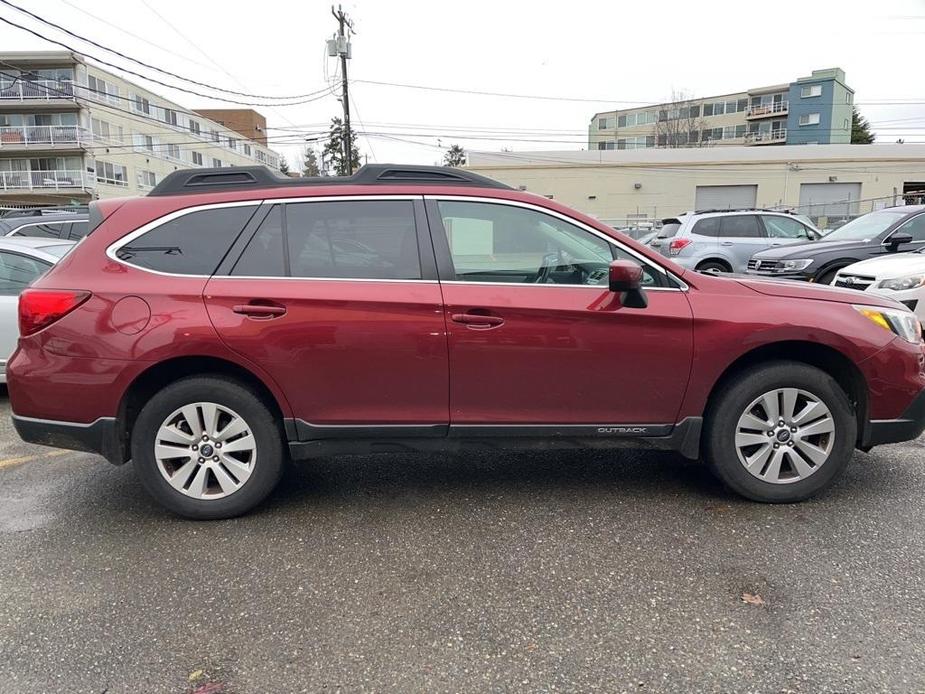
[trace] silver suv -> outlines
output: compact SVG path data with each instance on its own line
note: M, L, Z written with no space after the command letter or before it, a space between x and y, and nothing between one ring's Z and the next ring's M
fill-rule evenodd
M685 213L674 218L665 219L661 230L649 245L684 267L700 271L745 273L749 259L757 252L774 247L795 243L819 240L823 234L807 219L785 212L755 209L736 210L708 210Z

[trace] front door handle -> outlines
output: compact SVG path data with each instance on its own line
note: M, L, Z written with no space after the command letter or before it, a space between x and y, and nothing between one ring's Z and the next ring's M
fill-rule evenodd
M734 245L734 243L730 241L724 241L726 242L721 242L721 245L724 246L730 246Z
M451 320L457 323L463 324L472 329L488 329L502 325L504 321L503 317L490 315L483 315L472 313L459 313L451 315Z
M258 318L271 318L284 315L287 311L285 307L277 304L268 304L248 303L250 304L234 305L232 309L234 313L241 314L251 317Z

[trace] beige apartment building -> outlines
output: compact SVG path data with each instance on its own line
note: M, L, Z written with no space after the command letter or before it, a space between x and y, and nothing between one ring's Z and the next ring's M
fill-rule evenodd
M267 147L265 118L251 109L228 109L190 110L65 51L0 53L0 207L79 203L102 198L144 194L169 173L180 168L263 164L278 169L278 155Z
M854 92L845 82L845 73L839 67L813 71L811 75L786 83L754 88L727 94L597 113L592 117L589 127L589 149L632 149L691 146L809 144L846 144L850 142L851 120Z
M548 197L616 226L645 227L662 218L697 209L759 207L791 209L810 216L825 228L852 216L891 205L925 201L925 144L832 145L821 146L738 147L532 152L468 152L468 168L512 186Z

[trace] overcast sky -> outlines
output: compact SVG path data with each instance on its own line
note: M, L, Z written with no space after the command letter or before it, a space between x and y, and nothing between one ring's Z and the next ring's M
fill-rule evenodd
M862 113L870 119L881 141L925 141L925 0L886 0L874 3L784 1L774 3L645 1L625 2L553 2L359 0L343 3L356 28L350 71L354 129L374 134L360 137L360 152L372 161L434 163L443 156L440 147L458 142L468 149L529 151L584 148L588 122L595 112L638 103L663 101L678 89L700 97L791 81L819 68L843 67ZM337 60L324 58L324 42L336 28L329 3L310 0L236 3L214 0L11 0L78 33L137 58L209 84L251 93L290 95L320 91L335 74ZM308 104L277 108L257 107L268 119L273 147L297 162L301 138L316 132L342 109L334 94ZM504 93L607 101L560 101L463 94L367 84L363 80ZM2 50L55 49L39 39L5 25L0 27ZM224 104L146 84L189 108ZM5 6L0 4L0 15L74 43Z

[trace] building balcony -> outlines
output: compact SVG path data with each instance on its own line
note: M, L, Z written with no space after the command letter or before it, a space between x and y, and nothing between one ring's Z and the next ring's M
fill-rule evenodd
M781 101L750 107L746 112L746 119L757 119L774 116L781 116L786 115L789 111L789 101Z
M39 126L8 126L0 127L0 152L26 150L55 149L75 149L80 148L90 143L92 139L91 134L79 126L73 125L41 125Z
M34 170L32 171L0 171L0 193L11 192L38 191L71 191L92 189L95 184L93 177L85 171L79 170Z
M18 79L10 83L7 79L0 87L0 104L27 103L31 105L38 103L61 103L62 101L75 102L75 85L69 81L45 80L24 80Z
M779 128L764 132L750 132L745 135L745 143L757 145L764 144L778 144L786 141L787 135L787 128Z

